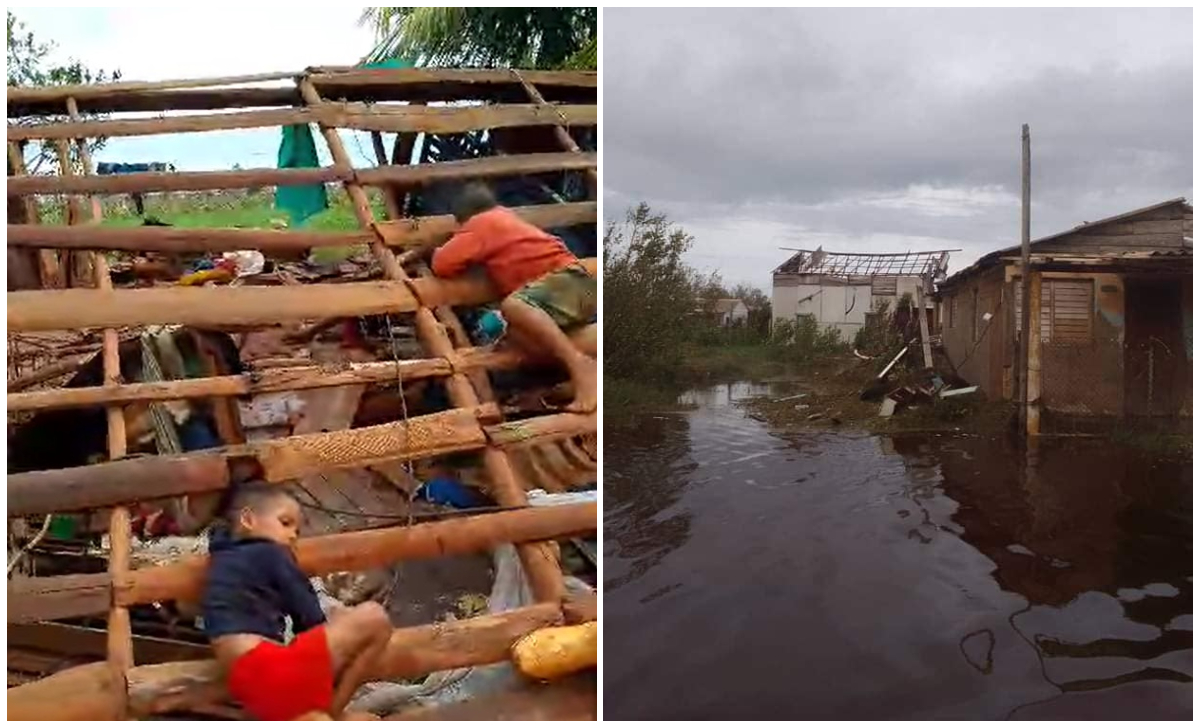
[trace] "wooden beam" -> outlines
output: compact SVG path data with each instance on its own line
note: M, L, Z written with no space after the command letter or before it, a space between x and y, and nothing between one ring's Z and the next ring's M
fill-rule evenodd
M489 443L502 447L532 447L596 431L597 427L597 417L595 413L586 414L560 413L489 426L485 428Z
M377 223L377 228L386 245L391 248L419 248L431 243L441 243L450 237L457 228L457 224L452 215L443 215L397 220ZM514 212L525 221L544 229L597 223L597 202L580 202L537 205L513 208Z
M507 86L514 85L511 71L504 69L359 69L335 73L314 73L308 77L322 96L338 98L340 93L372 87L383 88L429 83ZM540 85L597 88L597 73L590 71L544 71L522 70L521 74L532 82Z
M106 613L113 603L112 585L108 574L79 574L66 576L21 578L9 581L7 597L7 620L10 625Z
M26 175L9 177L7 181L10 194L124 194L138 192L190 191L230 189L284 185L306 185L339 181L352 175L352 170L325 167L309 169L250 169L234 171L172 172L146 172L106 175L89 175L70 178L48 175Z
M291 253L317 247L345 247L368 244L373 236L365 232L327 232L242 229L192 229L154 226L127 228L105 227L74 228L66 226L28 224L7 226L7 242L9 246L63 249L116 250L139 252L187 253L196 252L222 252L251 249L269 253Z
M27 126L8 125L8 140L42 140L99 137L106 138L161 134L205 132L227 130L284 126L313 123L318 119L318 111L305 109L277 109L137 119L114 119L56 123Z
M7 382L7 388L9 392L17 392L30 387L77 371L88 361L89 357L81 358L72 357L54 363L17 377Z
M371 672L374 677L409 678L444 670L505 661L511 644L527 633L562 622L562 610L559 604L540 604L499 614L395 630L388 646ZM7 690L8 720L114 720L122 708L114 698L111 674L102 662L66 670L47 678ZM129 715L140 717L187 710L227 700L224 677L214 660L136 666L128 674L127 702ZM72 700L63 700L62 695L70 695Z
M571 152L579 152L580 148L567 130L564 119L564 124L558 124L554 126L555 136L560 146L565 150ZM545 104L546 100L538 90L533 82L522 72L514 70L513 73L517 76L529 97L536 104ZM596 170L594 168L587 171L587 179L590 197L596 200L598 179Z
M159 455L70 468L12 474L7 477L7 504L9 517L72 512L217 491L229 486L231 461L248 458L256 460L269 481L278 482L329 469L357 467L400 459L412 459L483 448L491 438L493 447L522 447L595 431L594 416L559 414L532 418L509 425L480 425L480 421L498 420L499 411L495 403L414 417L404 421L347 430L289 437L179 455Z
M127 608L114 604L109 611L107 659L117 693L123 696L125 674L134 664L132 632L130 616ZM119 506L113 509L110 517L108 574L114 585L123 585L128 577L131 547L131 518L128 509ZM121 407L109 405L105 410L107 423L107 453L109 460L118 460L125 457L127 450L127 437L124 413ZM102 331L102 370L104 384L109 387L119 385L121 378L118 332L110 327ZM91 263L96 291L110 294L113 288L106 256L99 252L91 252ZM83 174L88 176L93 170L93 163L86 139L75 139ZM90 200L91 214L88 223L99 224L102 220L102 208L98 199L93 196ZM75 98L69 97L66 103L68 114L73 123L81 123L82 118ZM69 160L63 155L63 178L68 179L77 176ZM126 718L123 710L118 717Z
M478 130L530 126L541 126L562 124L572 126L597 126L597 106L568 104L520 104L461 106L427 106L366 104L346 103L331 109L326 101L318 111L327 126L338 128L400 133L455 134Z
M342 102L323 102L306 108L263 110L137 119L114 119L56 123L29 126L9 124L8 141L135 136L180 133L191 133L318 123L327 128L345 128L371 131L451 134L483 129L561 124L591 126L597 125L597 107L593 105L549 105L528 104L469 106L389 106Z
M10 412L20 411L81 408L107 404L123 404L211 397L250 396L265 393L388 382L450 375L453 369L450 362L440 359L422 359L396 362L349 363L343 366L320 365L266 369L247 374L105 386L45 389L29 392L17 392L7 395L7 407ZM472 365L485 367L493 365L511 368L520 360L495 351L484 351L472 361Z
M70 98L81 100L103 97L125 92L175 89L190 89L293 79L297 73L273 72L267 73L194 79L182 79L155 81L124 81L96 84L82 84L58 86L9 86L7 90L7 104L14 105L36 101L57 103L61 107Z
M171 324L219 329L230 326L258 326L332 316L356 317L365 315L414 311L418 304L408 287L398 282L365 282L272 287L256 286L208 288L178 287L123 289L113 291L87 290L23 291L8 293L7 319L9 332ZM435 294L478 301L492 295L488 286L464 281L446 281L454 290Z
M107 630L50 622L38 622L27 624L9 624L7 628L8 647L27 649L75 658L104 659L107 653ZM135 657L139 664L199 660L207 659L211 654L208 646L166 638L135 636L133 640Z
M67 669L45 678L7 689L7 720L12 721L39 720L117 720L123 711L126 701L118 699L116 690L122 686L114 682L112 673L103 662Z
M168 497L221 490L229 485L228 455L223 451L201 451L183 455L146 457L63 469L12 474L7 477L8 511L10 517L62 512L66 513Z
M389 382L447 376L454 372L472 369L509 370L531 362L529 357L518 350L484 348L458 349L450 359L434 358L393 362L386 361L260 369L246 374L102 386L45 389L29 392L12 391L27 383L26 376L10 382L7 406L9 412L81 408L102 405L175 400L208 397L251 396L266 393ZM588 336L589 328L577 332L572 338L582 353L595 357L595 336ZM76 370L85 362L68 361L63 366L56 365L49 374L35 372L42 381Z
M418 337L428 352L435 356L449 358L454 355L454 347L446 329L437 319L432 309L449 301L430 301L428 285L421 292L416 283L429 284L428 278L413 282L381 238L372 243L372 251L388 279L410 285L417 294L421 304L416 313L415 321ZM555 551L547 543L518 545L517 552L536 599L543 601L557 601L563 590L562 574ZM497 448L489 447L484 450L484 466L490 478L497 502L506 507L525 506L527 502L524 491L517 482L508 458ZM466 375L457 371L446 380L446 389L451 402L457 407L474 407L480 404L479 395ZM353 182L345 185L360 226L379 231L368 201L360 186ZM335 164L349 164L349 157L337 132L322 123L322 131ZM302 78L296 83L306 103L314 107L322 103L321 96L308 78Z
M121 194L135 192L190 191L344 182L356 177L361 184L415 186L466 178L514 176L577 169L594 169L597 163L596 154L548 153L409 165L386 165L362 170L334 167L307 169L280 169L270 168L212 172L148 172L112 175L94 175L71 177L44 175L24 175L8 177L8 195L91 193L96 194Z
M597 527L597 505L592 503L515 510L485 515L468 516L410 526L347 532L301 539L296 549L299 566L308 575L361 571L395 562L479 553L501 544L518 543L593 533ZM201 594L208 562L208 557L188 557L170 565L139 569L132 572L130 588L115 594L119 604L130 605L175 600L192 601Z
M10 106L38 102L56 103L60 108L70 96L81 101L135 92L212 88L232 85L288 80L298 77L301 72L272 72L266 73L207 78L154 81L123 81L99 84L83 84L63 86L8 87L7 102ZM423 69L358 69L346 71L319 69L309 77L320 90L328 89L331 96L336 97L339 89L379 86L394 86L465 83L488 85L510 85L513 79L507 70L480 69ZM597 73L582 71L522 71L531 82L541 85L597 87Z
M504 543L520 544L541 539L564 538L592 533L597 529L597 505L592 503L536 508L528 508L401 527L351 532L301 539L296 549L300 568L310 575L369 569L398 561L477 553ZM169 565L132 570L123 583L114 585L106 574L91 574L29 578L11 582L8 589L8 623L27 623L105 613L114 603L122 607L173 600L195 601L203 589L208 556L187 557Z

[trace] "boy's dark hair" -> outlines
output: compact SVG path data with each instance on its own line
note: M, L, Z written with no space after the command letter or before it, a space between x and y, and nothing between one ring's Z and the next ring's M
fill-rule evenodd
M294 498L290 491L283 486L259 481L253 481L234 486L227 494L224 506L220 511L225 520L232 528L237 525L241 513L245 508L257 513L267 504L279 498Z
M473 182L466 185L457 196L452 206L452 210L458 224L464 223L476 215L497 207L498 203L488 186L480 182Z

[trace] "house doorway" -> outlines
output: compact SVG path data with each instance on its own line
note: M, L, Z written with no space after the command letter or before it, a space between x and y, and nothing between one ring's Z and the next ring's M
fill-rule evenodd
M1125 379L1125 410L1127 415L1139 417L1174 417L1187 407L1188 386L1185 380L1190 374L1184 337L1183 304L1183 279L1127 279L1125 284L1126 320L1124 361Z

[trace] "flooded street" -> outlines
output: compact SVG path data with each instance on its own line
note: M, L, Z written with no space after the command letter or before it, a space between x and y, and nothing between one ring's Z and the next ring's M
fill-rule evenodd
M1191 462L1158 460L1080 438L1044 444L1030 468L1006 440L924 435L878 437L848 432L773 434L767 426L746 416L735 400L776 391L749 385L732 385L690 394L693 411L648 416L605 430L605 553L604 699L606 719L798 718L817 719L1191 718L1192 534Z

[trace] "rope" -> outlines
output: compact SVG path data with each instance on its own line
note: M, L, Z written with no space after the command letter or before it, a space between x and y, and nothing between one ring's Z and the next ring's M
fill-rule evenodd
M7 574L11 575L14 569L24 556L44 538L50 527L53 515L48 513L45 517L41 528L31 541L27 544L8 562L7 569Z

